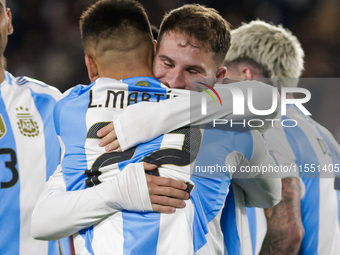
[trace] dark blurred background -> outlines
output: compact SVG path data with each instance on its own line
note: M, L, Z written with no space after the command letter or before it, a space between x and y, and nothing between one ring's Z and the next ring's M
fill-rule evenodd
M7 5L11 8L13 16L14 33L10 37L5 55L7 59L7 68L13 75L18 76L24 75L41 80L60 89L62 92L78 83L89 84L85 67L78 26L78 21L81 14L88 6L97 1L93 0L7 0ZM199 3L217 9L228 22L236 29L242 22L247 22L257 18L276 24L280 24L289 29L298 37L306 53L304 77L325 77L332 78L340 76L340 0L225 0L187 1L141 0L150 18L151 23L158 26L165 12L178 7L186 3ZM329 128L340 141L340 119L338 112L340 108L339 98L340 94L340 88L336 79L332 86L327 86L327 83L313 85L309 87L313 100L310 106L313 117Z

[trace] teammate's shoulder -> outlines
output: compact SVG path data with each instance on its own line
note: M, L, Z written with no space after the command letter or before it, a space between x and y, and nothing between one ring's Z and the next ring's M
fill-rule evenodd
M75 86L70 88L63 93L61 97L61 99L63 99L77 96L82 93L89 88L90 85L86 86L88 85L86 85L79 84Z
M43 82L36 79L35 79L25 76L14 77L14 81L17 86L23 86L29 88L34 92L40 94L47 94L51 96L55 99L57 100L60 98L61 94L61 92L56 88Z
M70 88L64 92L61 96L59 101L56 104L54 110L54 119L56 127L59 125L58 122L60 114L66 103L75 98L79 98L78 97L84 90L88 88L88 86L80 84ZM60 129L56 128L58 134L59 134L59 130Z

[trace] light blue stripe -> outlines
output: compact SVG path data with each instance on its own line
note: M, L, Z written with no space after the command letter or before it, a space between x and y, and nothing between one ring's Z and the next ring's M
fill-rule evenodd
M208 222L205 216L204 209L201 203L200 198L199 188L196 186L195 187L191 193L191 199L195 209L195 212L193 222L193 243L194 251L195 253L207 243L206 237L205 236L208 232Z
M85 241L85 246L87 250L91 255L95 255L95 254L92 247L93 233L93 226L90 227L79 231L79 233Z
M162 135L158 137L146 143L145 143L138 145L134 153L133 158L118 163L119 169L122 171L128 164L133 163L139 162L146 156L147 156L153 152L159 150L160 148L161 143L163 139L164 135Z
M256 212L256 208L252 207L253 208L246 207L246 211L248 220L250 235L251 235L252 247L253 255L255 255L257 239L257 229Z
M306 193L304 197L301 201L301 207L302 221L305 229L305 233L300 249L299 254L309 255L310 254L317 254L318 249L319 223L319 202L320 198L319 193L319 179L307 178L309 179L303 179L306 189Z
M234 194L232 186L230 186L229 192L226 201L226 203L221 216L221 227L224 237L225 248L228 254L233 255L241 255L241 250L240 237L237 228L237 222L235 208L236 210Z
M304 198L301 201L301 210L302 220L305 230L305 234L301 244L299 254L317 254L318 249L319 223L320 190L319 181L319 173L302 172L300 175L302 177L306 190ZM319 164L318 158L313 148L306 135L300 127L294 127L284 128L286 135L288 141L296 157L297 165L310 164L320 165ZM284 115L281 119L288 119Z
M62 252L62 255L72 255L71 252L71 241L69 237L67 237L62 239L61 239L58 241L60 245L60 248Z
M123 254L141 254L156 255L159 232L160 218L160 213L135 213L131 212L123 211L122 215L123 217L123 227L124 245L124 249Z
M10 73L6 71L5 72L5 80L11 85L13 85L13 79Z
M55 131L53 119L53 111L56 100L51 96L47 94L42 94L36 93L30 89L33 100L43 122L44 128L45 147L46 165L46 181L52 175L59 163L60 159L60 147L58 139Z
M67 190L77 190L86 188L85 181L87 177L84 173L87 168L87 161L85 149L85 145L87 132L86 117L89 100L89 92L94 83L86 87L78 86L66 97L57 103L54 115L56 127L65 145L65 154L62 163L63 174L66 182ZM70 128L78 131L76 132L68 132Z
M0 231L0 254L6 254L10 255L15 254L19 254L20 244L20 172L18 162L15 166L19 173L19 180L13 187L0 189L1 194L0 199ZM7 130L4 136L0 138L0 148L3 149L7 148L13 150L17 156L16 149L15 138L11 127L10 122L5 105L2 99L1 90L0 91L0 114L1 114ZM9 154L0 154L0 182L7 182L12 179L12 172L5 166L5 162L11 162L12 160Z
M253 136L251 132L246 130L241 130L237 132L235 132L236 134L235 145L238 151L240 152L245 156L248 161L250 161L253 154L253 147L254 145Z
M124 211L122 212L123 222L124 250L124 254L146 254L151 255L156 254L159 233L160 217L160 213L137 213ZM128 163L139 162L143 158L148 155L152 152L160 149L161 144L163 137L163 135L147 143L139 145L136 150L134 156L131 160L127 160L119 164L121 171Z
M208 222L215 217L222 207L225 201L230 181L229 173L223 173L225 172L209 174L211 173L203 173L195 172L191 178L200 194L200 199ZM201 148L197 157L195 164L195 170L197 166L201 167L216 166L225 166L225 158L232 152L236 150L234 143L236 134L232 131L226 132L222 130L212 128L208 128L204 130L201 144Z
M58 245L57 241L49 241L48 244L48 255L59 255L58 249Z

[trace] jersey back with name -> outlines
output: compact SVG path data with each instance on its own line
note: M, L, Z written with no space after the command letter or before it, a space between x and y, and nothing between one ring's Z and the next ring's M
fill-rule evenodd
M53 124L53 108L60 95L58 90L38 81L25 77L14 78L10 73L5 72L5 79L0 85L0 184L0 200L1 204L0 211L0 254L58 254L58 249L56 241L50 242L34 240L30 234L30 220L34 206L47 179L54 171L59 163L60 157L60 148Z
M128 105L142 101L159 101L178 95L187 95L190 91L180 90L171 90L166 88L153 78L145 77L126 78L122 82L102 77L87 87L79 86L74 88L57 104L54 115L57 132L61 139L63 150L62 170L68 190L75 190L84 189L108 180L113 176L120 173L128 163L144 161L157 164L160 175L188 182L194 183L195 187L191 193L191 199L187 201L185 209L178 209L175 214L139 213L123 211L115 214L88 229L79 232L75 237L75 244L77 252L85 254L192 254L201 250L207 243L207 235L209 231L208 223L216 218L224 204L230 181L229 175L225 172L215 175L206 170L210 165L218 166L224 166L226 161L235 165L243 160L250 160L253 150L253 137L251 132L247 130L225 130L208 127L204 129L192 128L183 128L161 136L147 143L143 144L124 152L114 152L106 153L104 148L98 147L98 138L96 134L99 129L113 120L113 116L120 113ZM191 173L196 170L195 175Z

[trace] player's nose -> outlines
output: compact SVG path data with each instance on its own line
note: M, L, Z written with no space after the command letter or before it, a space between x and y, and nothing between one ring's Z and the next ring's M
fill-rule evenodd
M185 89L186 87L185 77L184 76L182 72L178 71L174 71L170 73L169 72L167 79L167 83L170 88Z

